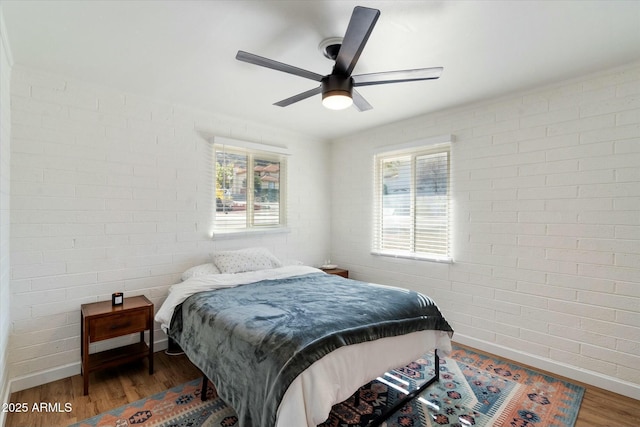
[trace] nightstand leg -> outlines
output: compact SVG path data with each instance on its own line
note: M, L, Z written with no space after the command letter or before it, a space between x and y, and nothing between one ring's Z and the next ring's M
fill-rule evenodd
M89 333L88 322L83 316L81 324L81 330L82 342L81 355L82 363L83 389L84 395L88 395L89 381L89 337Z
M208 380L207 376L203 374L202 384L201 389L201 401L203 401L203 402L207 400L208 384Z
M154 325L152 321L149 330L149 345L148 343L149 351L149 357L148 355L149 363L149 375L152 375L154 372L154 353L153 349L154 345Z

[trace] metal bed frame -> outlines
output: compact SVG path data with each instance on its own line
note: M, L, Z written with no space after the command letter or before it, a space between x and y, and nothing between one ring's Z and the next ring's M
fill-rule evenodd
M440 377L440 363L437 348L434 352L434 367L435 369L434 376L427 381L414 391L402 390L407 392L406 396L401 399L392 407L368 423L365 427L378 427L392 415L418 396L434 383L439 381ZM208 380L207 376L203 374L201 393L201 401L207 401ZM356 391L354 405L355 407L359 406L360 398L360 393Z

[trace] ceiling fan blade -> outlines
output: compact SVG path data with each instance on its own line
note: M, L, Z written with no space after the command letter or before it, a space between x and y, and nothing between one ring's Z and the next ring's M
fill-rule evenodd
M318 87L298 94L286 99L285 99L273 104L277 106L284 107L290 105L294 103L308 98L322 92L322 86L318 86Z
M319 82L324 76L313 72L296 67L263 57L243 51L238 51L236 57L237 60L268 68L275 70L284 72L309 79Z
M443 67L434 67L428 68L395 71L364 74L352 76L354 84L354 87L372 85L394 83L434 79L438 79L443 71Z
M352 15L336 59L333 74L338 74L344 76L350 76L380 15L380 10L357 6L353 10Z
M362 112L370 110L373 108L365 99L361 94L354 89L352 92L352 97L354 105L358 111Z

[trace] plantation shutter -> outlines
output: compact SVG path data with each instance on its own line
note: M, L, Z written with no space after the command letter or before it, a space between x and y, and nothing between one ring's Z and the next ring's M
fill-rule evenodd
M248 191L247 184L247 173L248 157L246 152L239 151L227 146L215 146L215 171L216 175L215 196L216 203L215 228L219 230L225 230L242 229L246 228L248 223L247 219L246 210L242 211L238 209L239 203L246 201Z
M379 154L375 158L375 176L374 180L375 190L373 244L372 252L376 254L410 258L446 261L450 260L449 228L449 145L431 148Z
M219 232L280 227L285 225L285 188L286 164L284 156L278 153L270 153L249 148L219 144L214 144L215 178L215 203L214 228Z

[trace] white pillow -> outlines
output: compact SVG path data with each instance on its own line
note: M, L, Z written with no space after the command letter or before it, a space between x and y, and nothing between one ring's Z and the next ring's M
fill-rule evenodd
M282 267L281 261L265 248L248 248L239 250L214 253L212 257L214 263L221 273L237 273Z
M207 263L192 267L187 270L181 275L182 282L191 278L211 274L220 274L220 270L212 263Z

